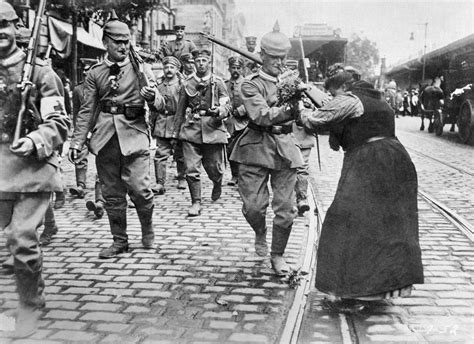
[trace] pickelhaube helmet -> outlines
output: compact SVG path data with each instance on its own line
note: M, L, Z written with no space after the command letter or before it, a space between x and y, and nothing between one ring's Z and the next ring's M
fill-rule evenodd
M19 18L13 7L8 2L4 1L0 1L0 21L11 21L18 20Z
M273 31L268 33L263 36L260 43L261 49L265 51L266 54L274 56L282 56L287 54L291 48L291 44L289 39L287 36L280 32L280 28L277 20L273 28Z
M118 20L116 13L112 9L112 15L109 21L104 25L103 30L103 35L108 37L114 40L122 41L131 39L131 35L130 30L127 24Z

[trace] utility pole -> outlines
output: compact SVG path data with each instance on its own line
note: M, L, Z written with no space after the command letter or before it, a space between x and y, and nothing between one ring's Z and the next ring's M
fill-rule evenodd
M422 25L424 25L424 42L423 57L422 76L422 80L420 81L424 82L425 78L426 59L427 37L427 32L428 22L426 22Z

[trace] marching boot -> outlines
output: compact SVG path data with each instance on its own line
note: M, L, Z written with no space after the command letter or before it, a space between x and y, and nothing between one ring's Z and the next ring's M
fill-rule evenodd
M201 207L201 185L200 181L189 181L188 179L188 184L191 196L192 204L188 211L188 216L192 217L199 216L201 212L202 208Z
M78 186L69 189L69 192L74 196L81 199L85 197L86 181L87 168L77 168L76 166L76 185Z
M302 217L304 213L310 209L309 204L307 198L308 180L307 176L303 175L297 175L297 179L295 187L297 204L298 215Z
M256 254L259 256L263 257L267 255L268 253L268 248L266 236L267 232L267 231L266 227L263 231L255 232L255 240L254 245Z
M50 244L53 236L58 233L58 228L56 224L54 213L51 204L50 204L47 209L46 211L44 223L44 229L39 238L39 239L41 246L46 246Z
M126 232L127 225L126 210L124 209L108 209L107 212L109 220L111 232L114 241L111 246L100 251L99 258L106 259L113 258L122 253L127 252L129 248L128 243L128 236Z
M276 275L280 276L284 276L290 272L290 268L288 264L286 262L282 255L272 255L271 258L271 263L272 267L275 272Z
M213 182L213 187L212 191L211 196L212 201L216 201L220 198L222 191L222 186L221 182Z
M166 160L165 162L159 161L154 161L155 171L155 177L157 185L154 189L153 187L153 193L156 195L161 195L165 194L166 191L164 186L165 182L166 174Z
M154 232L152 220L153 216L154 204L150 209L142 208L137 208L137 214L139 218L141 224L142 240L142 244L145 249L150 249L154 247Z
M15 269L15 276L19 298L19 305L17 311L15 326L14 338L24 338L29 336L36 332L41 311L45 307L44 288L44 282L41 275L41 270L34 272L27 270Z

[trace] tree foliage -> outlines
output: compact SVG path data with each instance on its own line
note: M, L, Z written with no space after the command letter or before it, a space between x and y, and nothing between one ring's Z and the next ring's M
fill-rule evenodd
M360 70L362 74L365 78L373 77L375 74L375 68L379 62L379 52L376 43L371 41L367 38L362 38L357 34L353 34L350 39L347 45L346 56L346 64L354 67Z

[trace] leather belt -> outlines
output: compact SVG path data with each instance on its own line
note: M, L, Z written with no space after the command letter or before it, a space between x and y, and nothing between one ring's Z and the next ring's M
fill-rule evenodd
M103 105L101 108L102 111L107 113L116 114L124 114L125 112L125 106L120 104L115 104L117 105Z
M290 124L286 125L280 125L264 126L260 126L255 124L249 121L248 126L249 128L258 131L263 132L267 132L271 134L287 134L292 133L293 129L293 125Z

